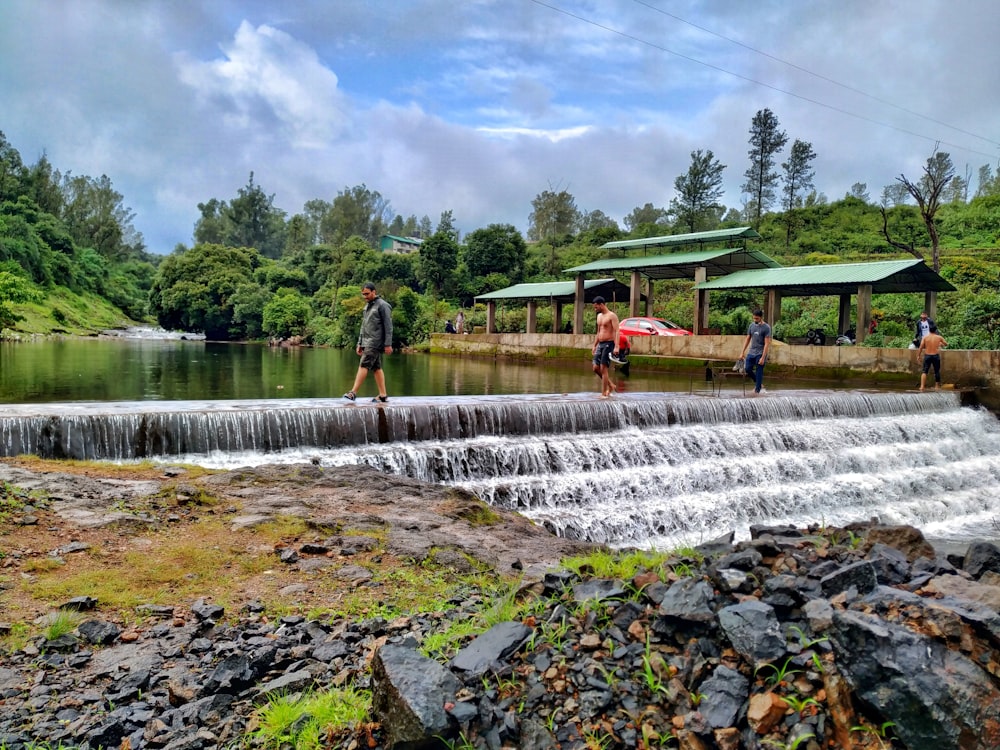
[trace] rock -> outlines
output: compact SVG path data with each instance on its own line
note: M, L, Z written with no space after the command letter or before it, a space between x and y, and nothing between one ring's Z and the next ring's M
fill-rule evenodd
M707 623L714 621L716 616L714 608L715 600L713 589L709 582L699 578L687 577L670 586L660 603L659 612L662 616L690 622Z
M822 578L820 582L824 595L830 597L852 590L858 595L864 595L873 590L877 584L877 579L874 566L868 560L863 560L856 563L842 567Z
M861 547L863 552L867 553L875 543L880 543L893 548L904 554L907 560L911 563L921 556L932 560L936 555L933 546L927 541L920 530L912 526L906 525L897 526L875 525L868 528L865 532L865 540Z
M714 729L730 727L735 724L737 716L746 699L749 682L742 674L724 665L719 665L710 677L700 684L700 692L704 697L699 704L699 710L708 725Z
M1000 746L1000 724L994 720L1000 713L1000 692L989 677L968 658L939 642L863 612L835 612L831 637L834 641L838 664L858 696L877 710L880 716L895 723L893 729L909 750L939 750L944 747L961 747L966 750L983 750Z
M442 666L412 649L387 644L378 651L372 666L373 692L373 710L382 723L390 747L407 748L428 747L438 742L437 738L452 736L451 726L445 708L446 704L454 702L461 683Z
M786 652L786 641L772 607L754 599L749 599L743 602L723 608L718 613L719 624L737 652L755 666L775 660Z
M531 633L531 628L517 622L502 622L494 626L473 640L470 644L459 651L451 661L451 666L477 676L483 674L491 665L514 652Z
M751 696L747 713L747 720L753 730L759 735L764 735L770 732L783 718L788 705L785 700L773 692L769 691Z
M964 569L975 578L979 578L986 572L1000 573L1000 548L990 542L974 542L968 547L964 560Z

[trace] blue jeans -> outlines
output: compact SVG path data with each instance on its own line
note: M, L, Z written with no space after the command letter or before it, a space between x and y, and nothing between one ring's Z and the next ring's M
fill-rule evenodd
M746 376L754 379L755 383L755 392L759 393L762 388L764 365L760 363L761 354L751 355L746 356L745 365L745 370Z

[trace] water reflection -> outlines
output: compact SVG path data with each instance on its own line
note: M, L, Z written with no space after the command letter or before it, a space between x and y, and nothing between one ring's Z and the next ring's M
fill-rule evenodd
M55 339L24 343L0 342L0 403L43 403L47 402L242 399L337 398L349 388L358 365L358 357L352 350L272 347L253 344L226 344L170 338L149 338L138 335L81 339ZM458 356L399 353L386 358L385 367L390 396L501 395L527 393L598 393L601 384L591 371L589 352L582 352L578 361L535 363L512 360ZM687 392L705 387L698 377L633 371L629 378L614 374L622 392L655 391ZM361 397L373 395L366 390Z

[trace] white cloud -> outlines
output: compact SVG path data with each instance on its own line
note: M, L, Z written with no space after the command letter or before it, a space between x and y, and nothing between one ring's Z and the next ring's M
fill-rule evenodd
M193 88L202 101L229 105L225 117L228 125L238 129L251 130L273 117L293 148L320 148L345 131L348 124L343 98L337 90L338 77L320 61L315 51L282 31L266 26L254 27L244 19L231 42L224 45L225 59L202 62L192 60L185 54L178 55L179 79Z

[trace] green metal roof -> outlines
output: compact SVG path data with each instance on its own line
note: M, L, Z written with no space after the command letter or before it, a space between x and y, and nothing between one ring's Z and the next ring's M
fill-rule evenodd
M911 259L858 263L772 268L757 270L746 270L698 284L697 289L713 290L755 288L760 289L778 289L788 296L826 296L856 293L859 285L871 284L873 293L890 293L956 291L955 287L926 265L922 259Z
M632 240L624 240L605 243L602 248L608 249L621 248L625 249L638 248L665 247L689 244L700 244L737 239L760 239L761 237L756 231L749 227L742 227L704 232L662 236Z
M627 271L638 271L652 279L694 279L696 268L705 267L709 277L728 274L747 269L780 268L780 264L760 251L741 248L730 248L666 254L656 256L616 258L597 261L567 269L564 273L577 273Z
M524 283L476 296L475 300L529 300L550 299L566 302L575 301L576 281L560 282ZM608 301L629 301L630 287L612 278L584 280L585 302L591 302L595 296L602 296Z
M385 234L387 235L382 235L381 239L389 239L409 244L422 244L423 240L419 238L398 236L389 234Z

